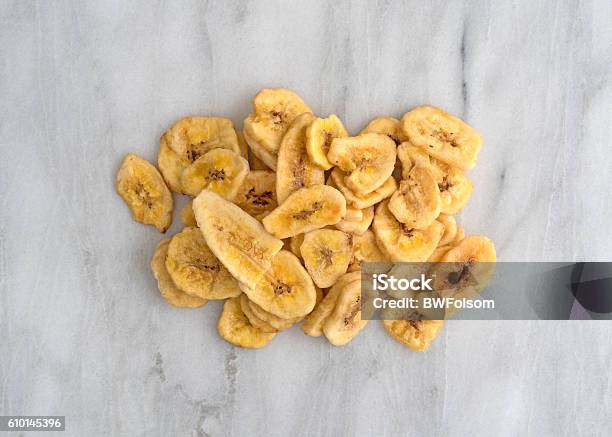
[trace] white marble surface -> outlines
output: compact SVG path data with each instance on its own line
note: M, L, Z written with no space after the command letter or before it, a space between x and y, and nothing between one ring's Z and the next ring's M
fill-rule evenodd
M338 113L353 133L378 114L399 116L415 104L432 103L464 117L481 131L485 140L478 167L470 173L477 187L460 221L470 233L484 233L495 239L500 260L611 260L610 216L612 74L612 6L608 0L469 2L452 1L292 2L50 1L0 0L0 414L66 414L68 435L159 436L180 435L535 435L611 435L611 322L450 322L429 353L415 354L389 339L375 322L349 346L339 349L295 330L278 336L267 348L257 351L239 350L222 341L214 331L219 304L192 311L171 309L159 296L147 264L160 235L152 228L134 223L112 185L121 156L130 150L154 161L159 134L178 117L192 113L228 115L238 122L248 113L251 95L266 85L295 88L319 114Z

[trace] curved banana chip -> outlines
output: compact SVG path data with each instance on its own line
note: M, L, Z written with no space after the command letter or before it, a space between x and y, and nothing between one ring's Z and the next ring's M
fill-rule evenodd
M180 210L180 217L183 224L188 227L197 227L197 224L193 210L193 204L191 200Z
M413 145L408 142L402 142L397 149L397 155L402 167L402 178L406 179L414 167L418 167L431 168L431 158L424 149L418 147Z
M236 297L225 301L222 312L217 325L217 329L220 336L233 345L245 348L261 348L270 342L274 337L275 333L266 333L253 326L241 309L240 298Z
M451 215L444 214L440 214L437 219L441 223L444 225L444 232L439 242L439 246L443 246L452 243L455 239L457 232L457 224L455 218Z
M370 207L391 196L397 190L397 181L391 176L385 181L383 185L374 191L365 195L360 195L353 192L344 182L345 175L339 168L334 168L331 174L331 177L327 184L341 191L346 199L346 202L354 208L363 209Z
M406 178L400 182L399 190L394 193L391 197L388 204L388 208L398 221L403 223L410 228L421 229L428 227L440 214L440 192L432 171L428 168L415 166L409 173Z
M116 177L116 190L131 210L133 219L138 222L155 226L162 234L168 229L172 222L173 200L171 193L157 169L147 161L137 155L129 153L125 156Z
M341 138L348 137L348 133L340 120L335 114L331 114L328 118L317 118L311 123L306 132L307 139L306 144L307 153L311 161L320 168L324 170L329 170L333 165L327 157L331 143L334 138Z
M290 194L301 188L319 184L324 184L324 171L310 161L306 149L306 133L308 126L312 123L315 118L311 113L304 113L295 118L287 130L283 137L278 151L278 155L276 177L276 191L279 204L283 203Z
M444 226L435 220L429 227L421 230L413 229L398 221L388 209L388 201L384 201L377 206L373 223L373 229L380 249L393 261L408 262L422 262L427 260L431 255L437 246L444 230Z
M273 328L278 331L282 331L291 328L293 325L301 320L301 317L297 317L288 319L281 318L265 310L261 307L249 299L248 301L250 310L254 316L263 321ZM240 288L244 291L250 289L245 285L241 283ZM246 291L244 294L246 295Z
M429 263L436 263L440 262L442 258L448 251L454 247L451 243L446 245L442 245L438 246L430 256L427 261Z
M323 325L323 333L330 343L336 346L343 346L352 340L366 325L368 320L361 320L361 279L348 284L341 290L336 302L333 312L327 317Z
M181 177L181 184L185 193L192 196L196 196L204 189L208 189L231 201L237 193L249 170L248 162L237 153L226 149L213 149L202 156L185 169Z
M323 324L325 321L334 310L338 296L342 290L347 284L360 280L361 276L361 271L355 271L341 276L333 286L329 289L327 293L315 307L311 313L307 315L301 326L302 331L309 336L316 337L323 335Z
M465 232L462 226L461 225L457 225L457 231L454 239L452 242L453 245L456 245L462 241L465 237Z
M265 321L257 317L255 313L253 312L249 303L250 302L246 294L242 293L240 296L240 305L242 311L249 321L249 323L260 330L265 333L275 333L279 331L273 327Z
M290 238L289 241L289 250L295 255L299 258L302 259L301 251L300 249L305 237L305 233L301 233Z
M262 219L277 207L276 188L276 176L274 172L266 170L259 170L255 171L250 171L246 176L238 192L232 201L250 215L260 220Z
M291 194L286 200L262 220L265 229L278 238L287 238L316 229L335 224L341 220L346 214L346 202L344 196L335 188L324 185L314 185L310 187L300 189Z
M166 268L173 281L180 289L189 294L204 299L223 299L237 296L241 293L236 280L213 254L207 245L199 229L187 227L177 234L173 236L169 244L166 260Z
M249 138L253 140L273 156L277 155L282 138L289 126L298 115L306 112L311 113L311 110L298 95L287 89L277 88L279 89L263 89L254 97L251 114L245 119L244 124L245 138L251 146ZM267 163L259 154L258 157Z
M353 235L353 254L348 269L349 272L357 271L361 270L361 262L384 262L389 261L389 257L381 251L377 244L375 234L370 230L368 230L360 235Z
M318 229L305 234L304 240L300 250L304 264L315 284L319 287L324 288L332 286L338 279L341 276L346 273L349 263L352 257L352 236L341 231L328 229Z
M481 138L477 131L460 119L449 114L438 108L430 106L422 106L414 109L405 114L401 121L401 130L412 144L425 149L427 153L445 163L463 170L469 170L474 167L481 147Z
M182 308L196 308L205 305L208 301L204 299L190 295L180 290L172 280L167 270L165 265L170 238L166 238L159 243L156 248L150 263L150 266L157 281L159 290L163 298L172 305Z
M396 145L387 135L369 133L355 137L337 138L332 141L327 158L330 162L339 167L344 171L349 173L344 179L346 186L357 194L366 195L381 187L392 174L394 169L396 158Z
M157 160L159 169L163 177L171 191L181 194L184 194L181 182L181 176L185 168L187 168L191 163L186 157L182 157L168 146L167 139L168 135L166 132L160 139L160 147Z
M269 269L272 263L272 257L281 250L284 242L267 233L260 222L246 213L241 208L209 190L203 190L193 202L193 208L196 220L208 246L218 259L237 280L246 284L255 284L265 271Z
M237 136L231 120L221 117L214 117L194 116L181 119L168 129L164 135L168 146L181 157L186 159L191 163L211 150L219 148L232 150L236 153L240 153Z
M362 221L364 217L364 214L362 209L358 209L353 207L347 206L346 210L346 214L343 220L358 222Z
M276 171L277 167L277 155L273 154L268 151L258 142L254 139L250 137L246 130L243 131L243 136L248 145L250 150L252 154L259 162L263 163L264 167L271 169Z
M316 291L311 278L297 257L287 250L282 250L273 256L270 269L266 271L254 282L244 284L243 291L248 295L249 299L267 311L281 318L288 319L304 316L313 310L316 299Z
M422 352L426 351L431 343L437 336L443 325L443 320L383 320L382 322L384 327L391 337L417 352Z
M349 209L353 209L347 207L347 216L342 220L335 225L336 228L344 232L356 235L362 234L368 230L373 220L374 214L374 206L360 210L352 210L361 212L361 218L356 220L352 220L348 219L349 214L348 213Z
M374 133L387 135L389 137L398 145L407 139L406 138L401 129L399 120L392 117L379 117L372 120L359 134L360 135L367 133Z

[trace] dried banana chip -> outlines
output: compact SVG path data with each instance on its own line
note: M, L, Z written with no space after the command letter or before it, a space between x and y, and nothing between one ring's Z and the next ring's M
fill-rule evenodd
M440 262L442 258L448 251L454 247L451 243L446 245L442 245L438 246L430 256L427 261L427 262L431 263L435 263Z
M230 119L219 117L210 117L194 116L184 118L175 123L172 127L168 129L164 135L168 146L181 157L185 159L191 163L211 150L219 148L231 150L238 154L240 153L237 136L232 123Z
M331 172L331 178L328 182L328 185L335 187L342 192L345 197L348 204L355 208L364 209L374 205L391 196L397 190L397 182L392 176L388 178L382 186L370 193L365 195L361 195L354 193L351 189L347 187L344 181L345 174L340 169L336 168Z
M340 120L335 114L331 114L328 118L317 118L311 123L306 132L307 141L306 142L307 153L311 161L320 168L324 170L328 170L334 165L328 161L327 155L333 138L341 138L348 137L348 133Z
M465 237L465 232L462 226L461 225L457 225L457 231L454 239L452 242L453 245L456 245L462 241Z
M337 138L332 141L328 155L329 161L349 174L344 179L346 186L359 195L366 195L381 187L392 174L396 159L396 145L387 135L369 133L355 137Z
M398 221L388 209L388 201L384 201L377 206L373 223L373 229L380 249L393 261L408 262L422 262L427 260L431 255L437 246L444 230L444 226L440 223L435 221L427 228L420 230L410 228L406 225Z
M353 207L347 206L346 210L346 214L343 220L351 221L355 222L359 222L363 220L364 214L362 209L358 209Z
M245 119L244 124L245 138L251 147L250 139L254 140L264 149L272 155L277 155L282 138L289 126L297 116L303 113L311 113L311 110L298 95L291 91L286 89L279 88L277 89L264 89L257 94L253 100L253 105L251 114ZM267 163L262 157L258 155L263 161Z
M389 261L388 256L383 253L378 246L376 240L374 233L370 230L368 230L362 234L353 235L353 254L348 269L349 272L357 271L361 269L361 262L384 262Z
M351 234L358 235L362 234L368 230L373 220L374 214L374 206L360 210L361 214L361 219L355 220L348 220L348 212L349 208L347 208L347 217L346 217L335 225L337 229Z
M372 133L383 134L389 136L395 143L397 146L407 139L400 128L400 121L391 117L380 117L372 120L359 134Z
M173 198L171 193L157 169L147 161L134 154L127 154L123 160L116 177L116 190L131 210L133 219L141 223L154 225L160 232L164 233L172 223Z
M305 237L305 233L301 233L299 234L294 236L289 239L289 250L295 255L299 258L302 259L301 251L300 249Z
M265 333L275 333L279 331L270 325L270 324L256 316L257 315L253 312L249 303L250 302L246 294L242 293L240 296L240 305L242 311L249 321L249 323L260 330Z
M237 296L241 293L236 280L213 254L207 245L203 236L198 228L187 227L177 234L173 236L169 244L166 260L166 267L174 283L182 290L191 295L204 299L223 299Z
M349 342L364 328L368 321L361 319L361 279L348 284L341 290L336 302L333 312L327 317L323 325L323 333L330 343L336 346L342 346Z
M382 320L383 325L391 337L415 351L420 352L426 351L433 340L435 339L443 325L443 320Z
M243 132L243 136L248 145L253 157L259 161L255 161L256 165L259 166L261 162L265 168L271 169L275 171L277 168L277 155L272 153L268 151L257 141L251 137L249 135L245 129Z
M262 221L267 231L279 238L286 238L337 223L346 215L346 200L337 189L324 185L314 185L310 187L300 189L291 194L286 200L267 216Z
M172 305L183 308L195 308L200 307L206 304L208 300L192 296L179 289L173 281L168 272L165 265L170 238L166 238L159 243L151 260L150 266L157 281L159 290L163 298Z
M361 279L361 271L356 271L354 272L348 273L339 278L336 283L332 286L321 300L315 307L311 313L307 315L301 326L302 331L309 336L318 337L323 335L323 324L325 321L333 311L338 297L343 288L348 284Z
M246 213L241 208L209 190L204 190L193 202L193 208L197 222L209 248L221 262L238 281L247 284L254 284L263 273L270 268L273 255L280 251L283 245L282 241L267 233L260 222Z
M257 280L250 283L246 283L247 287L243 287L243 291L248 295L249 299L267 311L281 318L288 319L305 316L313 309L316 299L316 292L312 280L298 258L289 251L282 250L272 257L271 268L264 272Z
M301 188L319 184L324 184L324 171L310 161L306 149L306 130L315 118L311 113L304 113L295 118L287 130L282 139L278 152L276 179L276 189L278 202L281 203L292 193Z
M315 284L319 287L325 288L331 286L337 281L339 277L346 273L350 261L352 257L352 236L341 231L326 229L320 229L306 233L300 250L304 264Z
M468 170L474 167L482 142L478 132L460 119L432 106L422 106L414 109L404 115L401 121L401 128L403 133L413 145L423 148L432 156L450 165L464 170Z
M473 185L470 179L460 170L445 164L437 159L431 158L431 168L435 177L440 191L441 205L441 212L447 214L452 215L458 213L465 205L469 199L473 189Z
M180 217L183 224L188 227L197 227L197 224L193 210L193 205L191 200L180 210Z
M399 190L394 193L391 197L388 204L388 208L396 219L410 228L421 229L428 227L440 214L440 192L432 172L429 168L416 166L409 173L406 178L400 184Z
M170 148L167 143L168 134L163 134L160 140L160 147L158 157L158 166L162 175L168 186L172 191L183 195L184 193L181 183L181 176L185 168L186 168L192 163L186 158L181 156Z
M444 214L440 214L437 219L441 223L444 225L444 232L439 242L439 246L450 244L454 241L457 233L457 224L455 218L451 215Z
M301 320L301 317L297 317L288 319L281 318L265 310L254 302L249 299L249 308L255 317L266 322L269 325L278 331L286 330L292 327L293 325ZM248 287L243 284L239 285L243 291L246 290L248 291L249 287Z
M420 167L431 168L431 158L424 149L418 147L413 145L408 142L404 142L397 147L397 155L402 167L402 178L406 179L414 167Z
M217 325L217 329L220 336L233 345L245 348L261 348L271 341L275 335L274 333L265 333L251 324L241 308L240 302L240 298L236 297L225 301L222 312Z
M266 170L259 170L255 171L250 171L246 176L233 202L250 215L260 220L262 219L277 207L276 188L276 176L274 172Z
M224 149L213 149L202 156L185 169L181 177L181 184L185 193L192 196L196 196L204 189L208 189L216 193L229 200L231 200L235 197L249 170L248 162L238 154L230 150Z

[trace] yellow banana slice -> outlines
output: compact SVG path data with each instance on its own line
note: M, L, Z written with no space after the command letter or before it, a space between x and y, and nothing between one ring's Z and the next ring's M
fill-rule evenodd
M243 133L244 138L247 143L252 154L264 167L271 169L275 171L277 168L277 155L272 153L268 151L257 141L251 137L249 135L245 129Z
M341 231L328 229L318 229L305 234L304 240L300 250L304 264L315 284L319 287L325 288L331 286L337 281L339 277L345 274L352 256L352 236Z
M249 304L249 300L246 294L242 293L240 296L240 305L242 311L249 321L249 323L260 330L265 333L275 333L279 331L273 327L265 321L257 317L255 313L252 310Z
M291 328L293 325L301 320L301 317L297 317L288 319L281 318L265 310L254 302L249 299L249 307L254 316L261 320L266 322L270 326L278 331L282 331ZM240 286L243 291L250 289L246 285L242 284Z
M209 248L221 262L238 281L247 284L255 284L264 271L270 268L273 255L280 251L283 245L282 241L267 233L260 222L249 215L239 207L208 190L204 190L193 202L193 208L197 222Z
M166 268L173 281L180 289L189 294L204 299L223 299L238 296L241 292L235 279L211 252L198 228L187 227L177 234L173 236L169 244L166 260Z
M328 185L335 187L342 192L345 197L348 204L355 208L364 209L374 205L391 196L397 190L397 182L392 176L387 179L383 185L374 191L365 195L360 195L353 192L344 182L345 173L335 167L331 174L331 179L328 183Z
M474 262L487 262L492 263L496 261L496 251L493 243L489 238L482 236L469 236L465 238L443 257L442 262L450 262L454 263L459 262L463 262L467 263Z
M158 157L158 166L162 175L168 186L172 191L180 194L184 194L181 184L181 176L185 168L187 168L191 163L186 157L182 157L168 146L167 139L169 134L165 133L160 139L160 147Z
M331 114L328 118L316 118L308 128L306 132L307 141L306 142L307 153L311 161L320 168L324 170L329 170L333 165L327 157L331 143L334 138L341 138L348 137L348 133L340 120L335 114Z
M180 213L180 217L183 224L188 227L197 227L197 224L193 210L192 200L181 209Z
M435 339L443 325L443 320L383 320L382 322L384 327L391 337L415 351L420 352L426 351L433 340Z
M397 155L402 167L402 178L407 179L411 171L415 167L420 167L431 168L431 158L424 149L418 147L413 145L408 142L404 142L399 145L397 149Z
M347 208L347 217L346 217L335 225L336 228L344 232L356 235L360 235L367 231L371 225L374 215L374 206L360 210L356 210L361 212L361 218L357 220L348 220L348 214L349 208Z
M289 239L289 250L295 255L299 258L302 259L301 251L300 249L305 237L305 234L301 233L299 234L294 236Z
M181 177L181 184L185 193L192 196L196 196L204 189L208 189L231 201L237 193L249 170L248 162L238 154L230 150L224 149L213 149L202 156L185 169Z
M279 88L275 89L264 89L257 94L253 100L252 112L244 121L245 138L250 145L249 137L255 141L271 154L276 155L278 151L282 138L289 126L298 115L312 111L296 93L286 89Z
M150 266L157 281L159 290L163 298L172 305L183 308L195 308L200 307L206 304L207 300L187 294L178 288L172 280L167 270L165 265L170 238L166 238L159 243L151 260Z
M408 262L422 262L427 260L436 248L444 230L444 226L440 223L435 221L427 228L420 230L410 228L406 225L398 221L388 209L388 201L384 201L377 206L373 223L373 229L380 249L393 261Z
M441 223L444 225L444 232L439 242L439 246L450 244L454 241L457 233L457 224L455 218L451 215L444 214L440 214L437 219Z
M217 330L221 337L233 345L245 348L261 348L270 342L274 337L275 333L265 333L251 324L241 308L240 302L240 298L236 297L225 301L222 312L217 325Z
M397 146L407 139L400 128L400 122L396 118L390 117L380 117L372 120L359 134L361 135L367 133L374 133L383 134L389 136L395 143Z
M356 222L362 221L364 216L363 211L363 210L347 206L346 210L346 214L343 220L351 221Z
M346 186L357 194L364 195L372 192L383 185L388 178L392 175L396 159L396 145L387 135L369 133L355 137L337 138L332 141L327 158L330 162L339 167L344 171L349 173L344 179Z
M259 170L255 171L250 171L246 176L238 192L232 201L250 215L260 220L277 207L276 188L276 176L274 172L267 170Z
M165 134L168 146L181 157L186 158L189 162L193 162L211 150L218 148L227 149L240 153L237 137L231 120L220 117L213 117L194 116L181 119L168 129Z
M311 113L304 113L295 118L287 130L282 139L278 152L276 179L276 189L278 202L281 203L292 193L301 188L319 184L324 184L324 171L310 161L306 149L306 133L308 126L312 123L315 118Z
M138 222L155 226L160 232L164 233L172 223L173 198L171 193L157 169L147 161L137 155L129 153L125 156L116 177L116 190L131 210L133 219Z
M251 283L246 283L248 287L243 287L243 291L248 295L249 299L267 311L281 318L288 319L305 316L313 309L316 299L316 292L312 280L296 256L288 251L282 250L272 257L271 267L266 271L255 281Z
M361 271L355 271L344 275L339 278L336 283L332 286L310 314L305 319L301 326L302 331L309 336L316 337L323 335L323 324L325 321L333 311L338 297L343 288L348 284L361 279Z
M422 106L414 109L405 114L401 121L401 130L411 143L426 150L428 154L452 166L468 171L474 167L482 143L481 138L477 131L460 119L449 114L438 108L430 106Z
M394 193L391 197L388 204L389 209L396 219L411 228L420 229L426 228L437 218L440 213L440 192L432 171L428 168L415 166L409 173L406 178L400 182L399 190Z
M346 285L341 291L337 299L334 310L326 319L323 325L323 333L330 343L336 346L343 346L350 342L366 325L368 321L361 319L361 280L357 280Z
M346 212L346 200L337 189L324 185L314 185L310 187L300 189L291 194L287 199L267 216L262 221L266 230L278 238L287 238L316 229L335 224L343 218Z
M389 261L388 256L383 253L378 246L376 240L374 233L370 230L368 230L362 234L353 236L353 254L348 269L349 272L357 271L361 269L361 262L384 262Z

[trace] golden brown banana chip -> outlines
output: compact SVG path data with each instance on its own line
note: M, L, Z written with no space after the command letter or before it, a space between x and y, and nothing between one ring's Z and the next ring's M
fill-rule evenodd
M421 229L428 227L440 214L440 192L432 172L429 168L416 166L409 173L406 178L400 182L399 190L394 193L391 197L388 204L388 208L395 218L410 228Z
M474 167L482 142L479 133L463 121L437 108L430 106L421 106L410 111L404 115L401 121L401 128L403 133L413 145L423 148L432 156L450 165L464 170L468 170Z
M300 249L305 237L305 234L301 233L290 238L289 241L289 250L295 255L299 258L302 259L301 251Z
M259 170L257 171L250 171L246 176L233 202L250 215L260 220L277 207L276 188L276 176L274 172L267 170Z
M392 176L388 178L382 186L370 193L365 195L361 195L354 193L351 189L347 187L344 181L345 174L339 168L334 168L331 174L331 178L327 184L340 190L345 197L348 204L355 208L364 209L374 205L391 196L397 190L397 182Z
M245 348L261 348L271 341L275 335L274 333L265 333L251 324L241 308L240 302L240 298L236 297L225 300L222 312L217 325L217 329L220 336L233 345Z
M246 283L247 287L243 287L243 291L248 295L249 299L267 311L281 318L288 319L305 316L313 309L316 299L316 292L312 280L298 258L289 251L282 250L272 257L272 266L255 281L251 283Z
M193 208L197 222L209 248L221 262L238 281L250 285L255 284L264 271L270 268L273 255L280 251L283 245L282 241L267 233L258 220L252 217L235 204L208 190L203 190L193 202Z
M359 222L363 220L364 216L363 210L352 207L347 206L346 210L346 214L343 220L351 221L355 222Z
M381 187L392 174L396 159L396 145L387 135L368 133L356 137L336 138L332 141L328 155L329 161L349 174L344 179L346 186L359 195L365 195L372 192Z
M196 222L192 206L193 206L192 201L190 201L180 210L180 217L183 224L188 227L197 227L197 222Z
M253 157L257 159L261 163L263 163L264 169L267 168L271 169L275 171L277 168L277 155L272 153L268 151L257 141L251 137L249 135L245 129L243 132L243 136L248 145ZM259 162L255 161L256 165L259 166Z
M380 117L372 120L360 133L360 135L367 133L374 133L383 134L389 136L395 143L397 145L401 144L406 138L400 128L400 121L391 117Z
M301 317L297 317L288 319L281 318L265 310L251 300L248 300L249 308L255 317L265 322L273 328L278 331L282 331L291 328L293 325L301 320ZM245 285L240 283L240 288L244 291L250 289Z
M157 169L147 161L137 155L129 153L125 156L116 177L116 190L131 210L133 219L141 223L154 225L160 232L164 233L172 223L173 198L171 193Z
M353 254L348 269L349 272L357 271L361 269L361 262L384 262L389 261L388 256L383 253L378 246L376 240L374 233L370 230L368 230L362 234L353 235Z
M255 141L272 155L277 155L282 138L289 126L298 115L312 111L296 93L286 89L279 88L277 89L263 89L254 97L252 111L250 115L245 119L244 124L245 138L251 146L249 138Z
M262 221L267 231L279 238L286 238L337 223L346 215L346 200L337 189L324 185L314 185L310 187L300 189L291 194L287 199L266 217Z
M219 148L231 150L238 154L240 153L237 137L232 123L230 119L219 117L212 117L194 116L181 119L168 129L164 135L168 146L181 157L186 159L191 163L211 150Z
M348 284L341 290L336 302L333 312L327 317L323 325L323 332L330 343L336 346L342 346L349 342L364 328L368 320L361 320L361 279Z
M161 173L168 186L172 191L180 194L184 194L181 182L181 176L185 168L187 168L191 163L186 157L182 157L168 146L167 141L168 134L166 133L160 138L160 147L158 157L158 166Z
M159 290L163 298L172 305L183 308L195 308L200 307L206 304L208 300L192 296L179 289L173 281L168 272L165 265L170 238L166 238L159 243L151 260L150 266L157 281Z
M391 337L415 351L420 352L426 351L433 340L435 339L443 325L443 320L382 320L383 325Z
M241 293L236 280L213 254L207 245L203 236L198 228L187 227L177 234L173 236L169 244L166 260L166 267L174 283L182 290L191 295L204 299L223 299L237 296Z
M339 278L336 283L332 286L321 300L315 307L311 313L307 315L301 326L302 331L309 336L318 337L323 335L323 324L325 321L333 311L338 297L343 288L348 284L361 279L361 271L355 271L344 275Z
M310 161L306 149L306 130L316 117L310 113L304 113L295 118L287 130L282 139L278 152L276 179L276 189L278 202L281 203L292 193L301 188L319 184L324 184L324 171Z
M348 137L348 133L340 120L335 114L331 114L328 118L317 118L311 123L306 132L307 141L306 142L307 153L311 161L320 168L324 170L328 170L334 165L328 161L327 155L333 138L341 138Z
M441 207L441 212L447 214L452 215L458 213L465 205L469 199L473 189L473 185L470 179L460 170L445 164L437 159L431 158L431 168L438 185L440 191Z
M248 162L238 154L230 150L224 149L213 149L202 156L185 169L181 177L181 185L185 193L192 196L196 196L204 189L208 189L216 193L229 200L232 200L240 188L249 170Z
M442 246L453 243L457 233L457 224L455 218L451 215L444 214L440 214L437 219L441 223L444 225L444 232L438 244L440 246Z
M339 277L346 273L350 261L352 257L352 236L341 231L328 229L318 229L305 234L304 240L301 246L300 250L304 264L315 284L319 287L325 288L331 286L337 281Z
M393 261L408 262L422 262L427 260L436 248L444 230L444 226L435 220L429 227L421 230L413 229L398 221L388 209L388 201L384 201L377 206L373 223L373 229L380 249Z
M374 206L360 210L362 218L358 220L348 220L348 212L349 208L347 208L347 217L346 217L335 225L337 229L351 234L358 235L362 234L368 230L372 222L374 215Z
M250 302L246 294L242 293L240 296L240 303L241 309L244 314L252 325L257 328L266 333L275 333L279 331L273 327L265 321L257 317L250 307L249 302Z
M431 158L424 149L418 147L413 145L408 142L404 142L397 147L397 155L402 167L402 178L406 179L414 167L421 167L430 168L431 164Z

